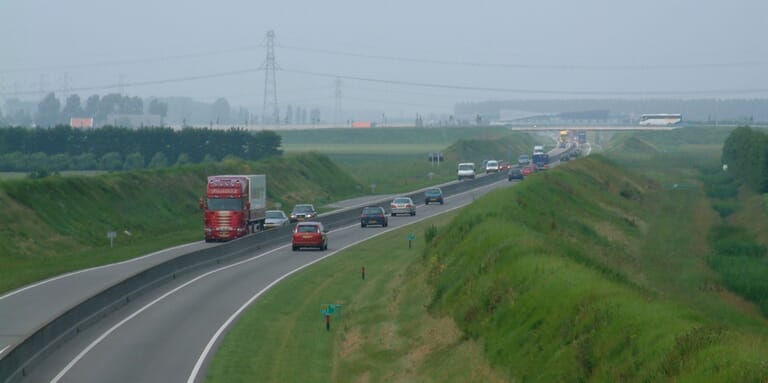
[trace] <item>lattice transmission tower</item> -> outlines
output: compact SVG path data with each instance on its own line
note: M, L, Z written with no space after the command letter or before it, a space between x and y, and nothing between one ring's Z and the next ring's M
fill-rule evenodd
M277 94L276 72L277 66L275 59L274 44L275 34L273 30L268 30L266 37L266 46L267 50L265 60L260 69L265 70L264 96L263 101L263 111L262 115L265 122L269 123L280 124Z
M342 104L341 106L342 98L342 91L341 89L342 83L341 79L337 77L335 81L335 99L334 118L334 122L339 125L342 121Z

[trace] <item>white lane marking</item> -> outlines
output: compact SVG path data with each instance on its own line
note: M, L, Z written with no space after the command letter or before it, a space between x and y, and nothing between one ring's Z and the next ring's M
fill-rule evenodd
M281 276L262 289L249 299L228 318L220 327L209 341L200 355L190 375L187 380L187 383L193 383L195 382L204 362L214 345L225 331L240 314L257 299L268 290L281 281L291 275L318 262L336 254L341 251L376 237L387 233L390 231L395 230L415 224L421 221L465 207L466 205L461 205L446 210L438 214L428 216L409 221L405 224L397 227L386 229L370 236L347 245L313 261L303 265ZM458 194L459 195L471 192L469 191ZM485 188L481 186L479 189ZM351 226L358 226L356 224ZM343 229L351 227L349 226Z
M164 252L170 251L202 243L202 241L198 241L177 246L161 250L139 257L119 262L95 267L76 271L64 274L48 279L32 284L10 292L4 295L0 296L0 301L30 289L65 278L73 276L87 272L130 263L135 262L150 257L158 255Z
M134 262L169 251L170 251L202 243L204 241L198 241L161 250L139 257L119 262L71 272L35 283L10 292L4 295L0 296L0 301L20 293L58 280L91 271L94 271L106 268L130 263ZM353 209L356 207L364 206L367 204L361 204L346 208L340 209L338 210L348 210ZM463 192L456 195L461 195L468 192ZM486 186L493 185L494 184L490 184Z
M123 325L140 314L164 299L197 281L211 275L261 258L284 248L288 248L291 244L287 244L268 251L259 255L204 273L167 292L139 309L110 328L93 341L62 369L49 383L58 383L84 356L115 331ZM346 248L390 231L416 223L435 216L433 215L409 221L406 225L391 228L346 246L298 268L281 277L278 281L284 278L293 273L319 261L333 255ZM455 195L463 195L471 192L475 192L479 189L484 189L501 182L501 181L464 192ZM338 231L350 229L358 226L360 224L357 223L338 229ZM439 214L441 214L465 207L465 205L450 208ZM198 364L202 365L202 362L196 363L195 369L199 371ZM206 356L210 351L206 345ZM277 282L275 281L268 286L271 286ZM204 359L205 355L200 356Z
M71 361L65 366L66 367L49 382L56 383L78 362L92 349L121 326L162 300L171 295L197 281L210 275L263 257L283 248L286 248L291 245L284 245L256 256L207 272L167 292L139 309L110 328L92 342Z
M9 347L10 349L10 345L7 346L1 350L0 351L0 355L2 355Z

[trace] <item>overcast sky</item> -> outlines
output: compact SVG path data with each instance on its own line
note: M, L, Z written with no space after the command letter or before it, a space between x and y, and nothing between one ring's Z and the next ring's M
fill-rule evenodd
M119 82L130 96L187 96L210 102L220 96L260 112L264 94L264 72L257 70L266 60L265 35L269 29L276 31L276 45L278 101L282 108L288 104L334 108L334 76L341 76L343 110L368 109L394 116L433 112L450 112L456 102L496 99L642 97L768 97L768 46L765 27L768 21L768 0L641 0L569 0L505 1L395 0L374 2L362 0L303 0L255 1L137 0L121 2L108 0L0 0L0 97L39 99L41 95L22 93L76 88L81 96L114 92ZM146 81L167 81L161 84L136 85Z

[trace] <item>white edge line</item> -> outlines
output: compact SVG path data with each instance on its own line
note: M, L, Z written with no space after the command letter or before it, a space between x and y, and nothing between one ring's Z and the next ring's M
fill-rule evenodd
M149 257L158 255L165 252L202 243L202 240L190 243L184 244L160 250L143 256L105 265L98 266L86 269L79 270L64 274L31 284L10 292L4 295L0 296L0 301L20 293L49 283L66 278L81 274L87 272L130 263L142 260ZM367 206L366 202L360 204L334 210L334 212L340 212L348 210L353 210L362 206ZM457 181L452 181L441 185L450 184ZM420 189L414 192L417 193L420 191L426 189Z
M90 351L120 327L143 312L162 300L197 281L215 273L244 264L263 257L290 246L289 243L261 254L202 274L163 294L114 325L93 341L65 366L49 383L57 383ZM193 382L202 365L202 362L210 351L213 345L229 323L252 302L272 286L288 276L313 264L338 253L345 249L394 230L414 224L433 217L429 216L414 220L405 225L383 231L343 247L287 273L272 282L233 314L217 332L206 347L196 363L190 378ZM465 207L468 205L462 205L446 210L442 214ZM345 230L359 225L356 223L336 230ZM461 195L478 191L473 189L456 195ZM478 188L483 189L499 182L495 182Z
M0 355L2 355L7 349L11 347L9 344L8 346L7 346L4 348L0 350Z
M113 332L123 325L149 308L167 297L197 281L210 275L263 257L283 248L286 248L290 245L284 245L261 254L202 274L167 292L139 309L110 328L92 342L61 370L50 382L56 383L78 362L92 349Z
M247 301L227 319L215 333L209 341L200 355L186 383L193 383L195 382L204 362L214 345L225 331L240 314L258 298L268 290L281 281L291 275L301 270L351 247L394 230L397 230L437 216L433 215L413 220L404 225L388 229L375 234L347 245L333 252L301 266L281 276L269 284L258 292ZM468 205L453 207L439 214L440 215L459 209L466 207ZM342 228L342 230L351 227L356 227L357 224ZM469 193L470 191L464 192Z
M65 278L77 275L83 273L134 262L150 257L158 255L164 252L170 251L197 244L202 243L202 241L195 242L184 244L169 248L164 249L139 257L130 259L123 261L76 271L64 274L38 282L26 286L10 292L4 295L0 296L0 301L30 289Z

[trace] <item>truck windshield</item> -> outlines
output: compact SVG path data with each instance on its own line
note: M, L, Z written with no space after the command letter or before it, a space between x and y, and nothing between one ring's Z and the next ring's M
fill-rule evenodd
M208 209L212 211L239 211L243 209L243 203L241 199L231 198L208 198Z

